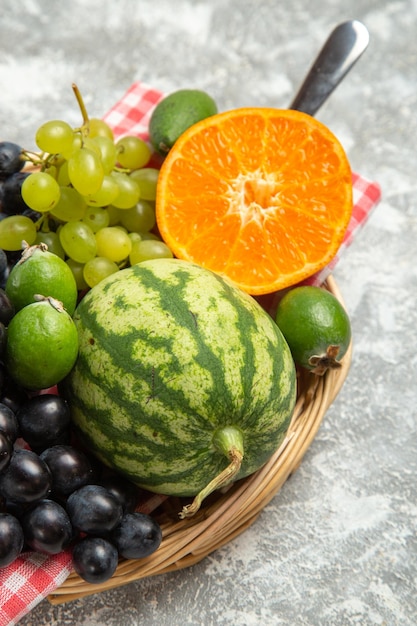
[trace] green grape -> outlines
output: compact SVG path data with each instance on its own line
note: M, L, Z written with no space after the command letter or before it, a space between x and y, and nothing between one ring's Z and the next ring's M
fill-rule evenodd
M116 142L117 158L120 165L124 168L135 170L144 167L149 161L151 154L151 150L144 140L134 136L124 136Z
M80 221L70 221L63 225L59 231L59 238L67 256L79 263L85 263L96 255L97 251L97 245L95 235L89 226Z
M123 210L121 210L116 207L112 205L107 206L107 210L109 214L109 226L113 226L119 223L121 211Z
M149 231L154 227L156 222L154 205L146 201L139 200L137 204L132 208L121 211L119 221L128 231L143 232Z
M110 217L108 212L106 208L96 207L89 206L86 211L82 221L89 226L94 233L101 229L106 227L109 225Z
M111 128L109 127L107 123L100 119L96 118L89 118L89 137L92 138L99 137L97 136L107 137L113 141L114 139L113 132Z
M60 199L56 206L50 212L52 216L65 222L72 221L70 220L77 221L83 218L87 208L87 205L82 195L75 189L71 187L61 187Z
M116 181L119 187L119 194L112 204L118 208L123 209L128 209L134 206L139 201L140 195L139 185L125 173L117 172L113 172L112 175Z
M71 148L73 143L74 131L68 123L58 120L51 120L40 126L36 132L35 139L37 146L44 152L52 154L69 151Z
M100 151L102 164L105 174L110 174L113 170L116 164L117 158L116 146L113 141L109 138L105 136L97 136L92 139L93 143L97 145Z
M130 238L132 242L132 246L135 242L142 241L142 238L140 234L136 232L132 232L128 233L128 235Z
M91 138L87 137L83 139L83 147L92 151L96 153L100 158L101 160L101 151L99 146L97 142L95 142L93 138Z
M89 287L93 287L106 277L120 270L115 262L105 257L96 256L85 264L83 272L84 278Z
M73 140L70 149L61 152L60 154L63 158L68 159L74 154L74 152L82 147L82 137L80 133L76 132L73 136Z
M102 256L116 263L118 263L126 259L130 254L132 247L132 242L127 233L115 226L111 227L107 227L100 230L95 234L97 245L97 256Z
M104 176L104 172L100 156L90 149L82 147L75 152L68 161L68 174L72 185L82 195L90 195L98 192L102 184Z
M64 160L58 167L57 172L56 179L58 183L61 187L65 187L70 185L71 183L69 176L68 167L68 160Z
M88 284L86 282L84 278L84 263L79 263L70 258L65 261L70 268L74 276L78 291L82 291L88 288Z
M161 258L173 258L173 254L169 247L164 242L150 239L132 243L132 249L129 258L130 266L146 260Z
M48 165L44 170L45 174L46 173L56 180L58 175L58 167L55 165Z
M66 157L62 156L64 155L60 153L57 154L49 155L47 162L50 166L55 166L58 170L66 160Z
M159 174L159 170L154 168L149 167L136 170L130 173L130 177L134 179L139 185L140 191L140 197L145 200L155 201L156 197L157 182Z
M50 175L44 172L34 172L24 179L21 189L22 197L24 201L32 210L43 213L52 210L58 202L60 198L60 187L57 181Z
M162 239L156 234L152 232L140 232L138 233L141 238L141 240L151 240L162 241Z
M35 242L37 232L35 224L29 217L21 215L13 215L7 217L0 221L0 248L6 251L16 251L21 250L23 246L22 243L25 242L31 245Z
M118 184L114 177L106 174L103 179L102 187L94 194L89 195L85 198L88 205L102 207L110 205L118 196L120 192Z
M58 256L62 259L65 259L65 252L60 241L59 237L57 233L53 231L44 232L38 231L34 244L38 244L43 243L47 245L48 251Z

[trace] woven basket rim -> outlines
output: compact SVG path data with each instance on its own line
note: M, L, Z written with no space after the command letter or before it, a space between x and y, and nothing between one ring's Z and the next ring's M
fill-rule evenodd
M180 570L195 564L246 530L256 519L262 510L274 497L291 474L295 472L316 435L326 412L337 396L348 374L352 356L352 343L340 364L340 368L327 371L324 376L317 376L307 372L299 372L297 401L286 437L280 447L265 465L252 475L240 480L225 491L214 494L193 518L178 520L179 504L170 512L170 503L173 499L169 498L161 516L155 515L162 527L163 538L160 547L149 557L138 560L120 560L113 577L101 584L90 584L81 579L75 572L71 573L64 583L48 596L49 603L56 605L122 586L143 578ZM322 287L333 293L344 306L344 301L334 278L330 275Z

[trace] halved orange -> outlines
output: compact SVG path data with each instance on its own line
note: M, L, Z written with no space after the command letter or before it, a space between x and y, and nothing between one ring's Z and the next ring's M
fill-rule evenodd
M156 206L157 224L161 235L176 257L196 263L230 279L243 290L253 295L270 293L298 283L324 267L335 255L343 239L352 212L352 182L350 164L341 143L325 125L309 115L297 111L266 108L240 108L217 114L199 122L185 131L170 150L162 166L158 180Z

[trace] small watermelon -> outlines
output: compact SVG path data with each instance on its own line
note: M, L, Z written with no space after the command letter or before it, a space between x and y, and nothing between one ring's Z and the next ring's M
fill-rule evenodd
M277 449L284 438L293 412L296 394L295 366L288 346L276 324L252 297L244 293L227 280L195 264L175 259L155 259L135 265L110 276L91 289L77 307L74 318L79 335L79 357L61 389L69 403L74 423L88 446L102 461L140 486L154 492L183 497L195 496L194 502L183 510L181 517L194 515L205 496L217 488L253 473L265 463Z

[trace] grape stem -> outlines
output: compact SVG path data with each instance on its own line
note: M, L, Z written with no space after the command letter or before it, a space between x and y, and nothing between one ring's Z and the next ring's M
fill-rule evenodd
M39 222L39 230L44 233L50 233L49 214L47 213L44 214L44 219L42 220L38 220Z
M36 166L41 166L45 163L44 162L43 156L38 154L39 153L32 152L25 149L22 149L21 154L24 159L25 160L31 163Z
M78 86L74 83L71 85L80 109L83 121L83 127L86 127L88 130L89 121L89 117L80 91L79 90Z
M43 213L35 223L35 227L37 231L46 232L50 232L49 223L49 217L48 213Z
M53 165L57 155L54 154L40 153L33 152L22 148L21 154L24 160L31 164L32 168L25 170L29 172L34 168L36 169L40 168L43 172L48 166Z

